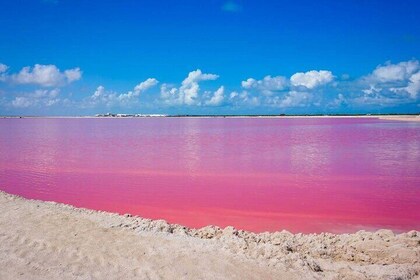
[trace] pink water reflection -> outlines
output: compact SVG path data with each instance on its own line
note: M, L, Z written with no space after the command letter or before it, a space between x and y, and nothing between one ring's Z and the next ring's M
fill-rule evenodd
M162 218L171 222L196 227L213 224L223 227L229 225L255 231L287 229L294 232L350 232L362 229L391 228L398 231L420 229L420 125L416 123L399 122L374 119L325 119L261 119L149 118L145 119L0 119L0 189L27 197L62 202L84 207L123 213L127 212L150 218Z

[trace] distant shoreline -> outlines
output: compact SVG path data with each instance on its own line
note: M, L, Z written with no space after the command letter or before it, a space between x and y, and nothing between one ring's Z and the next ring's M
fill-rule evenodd
M7 119L26 119L30 118L63 119L131 119L136 118L140 119L155 118L277 118L282 119L305 118L374 118L386 120L407 121L411 121L420 122L420 114L369 114L365 115L361 114L355 114L353 115L176 115L154 116L85 116L0 116L0 118Z

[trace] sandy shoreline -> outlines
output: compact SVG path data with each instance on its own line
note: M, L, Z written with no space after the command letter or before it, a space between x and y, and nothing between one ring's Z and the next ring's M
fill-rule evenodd
M404 121L409 121L420 122L420 116L418 115L402 115L400 116L380 116L379 119L389 120Z
M212 226L199 229L191 229L178 225L169 224L161 220L152 220L135 217L77 208L62 204L25 199L0 191L0 279L420 279L420 233L416 231L395 235L392 231L386 230L337 235L331 234L292 234L286 231L256 234L228 227L224 229Z
M420 122L420 115L336 115L338 116L331 115L299 116L301 115L291 116L274 116L276 115L268 116L264 115L246 116L237 115L219 116L170 116L148 117L112 117L80 116L0 116L0 119L20 119L18 118L27 119L92 119L148 119L163 118L167 119L188 118L263 118L261 119L270 118L282 119L309 118L373 118L386 120L405 121Z

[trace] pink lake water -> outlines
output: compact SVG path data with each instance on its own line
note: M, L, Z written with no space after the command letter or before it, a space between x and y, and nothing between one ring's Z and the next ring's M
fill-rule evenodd
M230 225L243 229L259 232L285 229L294 232L353 232L360 229L371 230L389 228L397 231L420 230L420 123L383 120L371 118L136 118L132 119L82 118L26 118L22 119L0 119L0 190L30 198L60 202L87 208L122 213L130 213L148 218L161 219L193 227L199 227L211 224L223 227Z

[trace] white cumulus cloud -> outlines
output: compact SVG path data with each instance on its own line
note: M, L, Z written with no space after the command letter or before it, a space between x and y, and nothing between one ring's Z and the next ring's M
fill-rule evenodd
M141 93L158 84L158 80L154 78L148 78L148 79L135 86L133 90L126 93L120 94L117 97L118 101L122 103L129 103L135 98L139 97Z
M139 95L142 92L147 90L152 87L153 87L159 83L159 82L157 79L153 78L148 78L148 79L135 86L134 90L135 94Z
M6 72L9 67L6 65L2 63L0 63L0 73L2 73Z
M406 61L395 64L388 62L384 65L380 65L376 67L376 68L368 78L373 80L373 81L385 83L388 82L403 81L409 79L411 75L419 70L419 62L416 60L409 60L411 61Z
M409 83L405 89L411 96L412 98L416 98L417 96L420 92L420 72L418 72L414 74L409 78Z
M99 86L98 86L94 93L94 94L91 95L91 99L92 99L96 101L96 100L100 100L106 96L107 94L105 90L105 87L101 85Z
M273 77L269 75L265 77L261 80L257 80L253 78L250 78L242 82L241 84L244 89L255 89L264 94L265 95L271 95L275 92L283 90L288 86L288 82L286 78L282 76L277 76Z
M148 79L140 83L134 87L134 89L125 93L118 94L118 93L111 91L107 91L104 86L100 85L90 97L89 103L90 105L103 104L109 107L119 105L129 105L138 101L138 97L144 92L149 89L157 85L160 82L154 78L148 78Z
M261 100L260 100L259 96L252 95L251 93L246 90L244 90L240 92L235 91L231 92L229 96L229 101L236 106L248 106L246 105L253 106L257 106L261 104Z
M72 69L66 70L64 72L64 75L68 83L70 83L78 80L81 79L82 75L80 68L76 68Z
M196 70L189 73L187 78L183 81L179 91L182 102L183 103L187 105L192 105L197 104L198 99L197 101L199 90L200 90L199 83L201 81L211 80L215 80L220 76L213 74L206 74L204 73L199 69Z
M56 88L51 90L44 90L40 89L33 91L35 92L26 93L16 97L11 101L11 105L16 108L25 108L37 106L46 106L48 107L59 103L63 101L63 100L59 98L60 90Z
M6 71L7 71L9 67L7 65L0 63L0 81L5 81L7 76Z
M380 100L381 102L386 99L386 104L392 104L393 101L396 104L416 99L420 91L420 63L416 60L411 60L409 61L405 61L394 64L390 62L377 66L373 72L361 78L358 82L365 88L361 90L365 95L362 100Z
M289 92L283 97L277 96L271 97L266 100L267 105L283 108L299 107L303 107L311 105L317 105L317 103L313 102L314 100L314 96L312 93L308 92L298 91L293 90Z
M221 86L220 88L215 91L213 96L208 100L207 100L205 104L207 105L214 106L220 105L223 102L224 98L224 86Z
M63 71L62 73L58 67L54 65L44 65L36 64L32 67L28 66L21 69L18 73L10 75L10 79L14 82L18 84L35 84L46 87L61 86L76 81L80 79L82 75L80 68L75 68Z
M290 80L292 85L295 86L303 86L309 89L312 89L321 85L324 85L333 81L334 77L331 71L321 70L320 71L314 70L310 70L312 71L304 72L298 72L291 76Z
M215 74L211 74L203 73L200 69L194 70L196 71L191 71L188 75L182 82L181 87L177 88L173 86L172 87L167 84L163 84L161 87L161 98L166 104L171 105L201 105L200 98L199 94L200 90L199 82L204 81L212 80L216 80L219 76Z
M25 108L29 107L34 104L33 103L29 98L20 96L18 97L16 97L11 103L13 107L20 108Z
M312 94L308 93L309 92L290 91L286 97L280 102L280 106L283 107L297 107L306 106L310 104L313 98Z
M177 93L178 95L178 88L171 86L168 84L165 83L161 85L161 89L160 90L161 96L160 96L165 102L169 104L177 102L179 99Z

